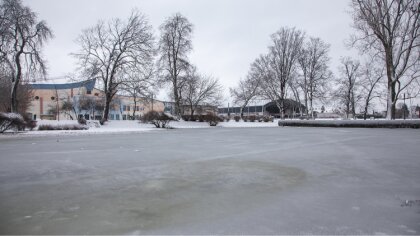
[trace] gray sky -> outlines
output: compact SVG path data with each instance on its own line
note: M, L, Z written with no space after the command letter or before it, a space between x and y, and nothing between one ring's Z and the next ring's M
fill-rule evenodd
M191 54L190 59L198 68L200 72L212 75L219 78L228 96L228 88L235 86L237 82L247 74L250 63L262 53L266 53L267 47L270 43L270 35L284 26L295 27L306 32L308 36L320 37L331 45L331 69L335 72L340 56L351 55L345 47L344 42L352 32L351 19L348 13L349 0L221 0L118 0L70 0L66 1L50 0L24 0L24 4L29 6L38 13L39 19L46 20L56 36L44 47L44 55L48 61L50 78L60 77L75 70L75 61L69 54L78 50L75 40L83 29L95 25L99 19L105 20L118 17L123 19L127 18L133 8L137 8L149 18L157 38L159 33L158 28L167 17L177 12L185 15L194 26L193 43L194 50ZM159 99L166 99L162 92Z

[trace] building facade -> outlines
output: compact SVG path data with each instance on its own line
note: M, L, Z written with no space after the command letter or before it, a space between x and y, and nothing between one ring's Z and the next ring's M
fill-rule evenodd
M248 106L244 107L242 111L244 116L255 115L260 116L267 115L272 116L277 118L281 116L280 111L275 102L273 101L260 105ZM293 100L289 99L284 99L285 110L285 114L286 118L293 117L298 117L303 114L306 110L305 106ZM218 115L241 115L241 107L223 107L218 109Z
M33 99L29 108L28 113L34 120L41 119L59 120L62 119L75 119L82 117L88 120L101 120L105 101L103 92L95 87L96 79L73 83L57 84L31 84L33 95ZM141 98L137 98L116 94L110 105L109 120L125 120L138 119L144 114L151 110L158 111L164 111L165 107L164 102L152 99Z

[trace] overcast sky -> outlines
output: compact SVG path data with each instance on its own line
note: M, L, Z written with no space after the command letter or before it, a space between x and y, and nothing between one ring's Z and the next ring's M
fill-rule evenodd
M78 50L75 40L82 30L96 24L99 19L105 20L113 18L126 19L133 8L137 8L148 17L157 39L159 33L158 28L166 18L177 12L185 15L194 26L193 41L194 51L190 54L190 59L198 68L200 72L212 75L220 80L228 96L228 88L235 86L239 79L246 76L250 63L262 53L266 53L267 47L270 43L270 35L284 26L293 27L305 31L307 35L321 38L331 45L331 69L335 72L340 56L351 55L343 43L352 32L351 19L348 13L349 0L179 0L72 0L64 1L52 0L24 0L24 4L29 6L38 13L39 19L45 20L53 31L55 37L44 47L44 54L49 66L49 78L56 78L72 72L76 69L75 61L69 54ZM166 99L161 92L160 99Z

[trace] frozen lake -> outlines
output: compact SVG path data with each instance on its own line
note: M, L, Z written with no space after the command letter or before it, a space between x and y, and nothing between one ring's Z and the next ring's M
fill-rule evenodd
M35 137L0 137L0 234L420 234L420 131L411 129L349 129L327 128L241 128L179 129L148 133L75 135Z

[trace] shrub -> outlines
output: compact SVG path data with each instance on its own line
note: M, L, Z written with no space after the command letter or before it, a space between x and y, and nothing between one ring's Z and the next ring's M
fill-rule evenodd
M25 116L24 119L25 123L25 127L32 131L36 126L37 125L37 121L33 120L28 116Z
M263 118L264 122L271 122L269 121L273 122L273 117L271 116L264 116Z
M82 118L84 117L79 117L77 121L78 121L78 124L82 125L86 125L87 123L86 119Z
M104 118L103 118L99 121L100 125L104 125L105 124L107 120ZM86 121L85 122L86 124Z
M25 123L24 119L20 114L14 113L6 113L0 112L0 133L2 133L7 130L9 129L20 130L24 129L25 125Z
M222 119L216 115L214 114L208 114L205 116L205 120L209 123L210 126L217 126L218 123L224 120Z
M250 122L255 122L256 118L256 116L255 115L251 115L248 117Z
M237 122L239 122L241 118L239 117L241 116L236 116L238 115L234 116L234 120Z
M169 128L167 127L170 121L174 120L174 119L163 112L152 111L148 111L142 118L141 121L144 123L149 123L155 125L156 128Z
M242 118L244 122L247 122L248 121L248 117L247 116L243 116Z
M79 125L80 124L68 125L57 125L43 124L45 125L40 125L38 128L39 131L54 130L87 130L88 128L87 126Z

